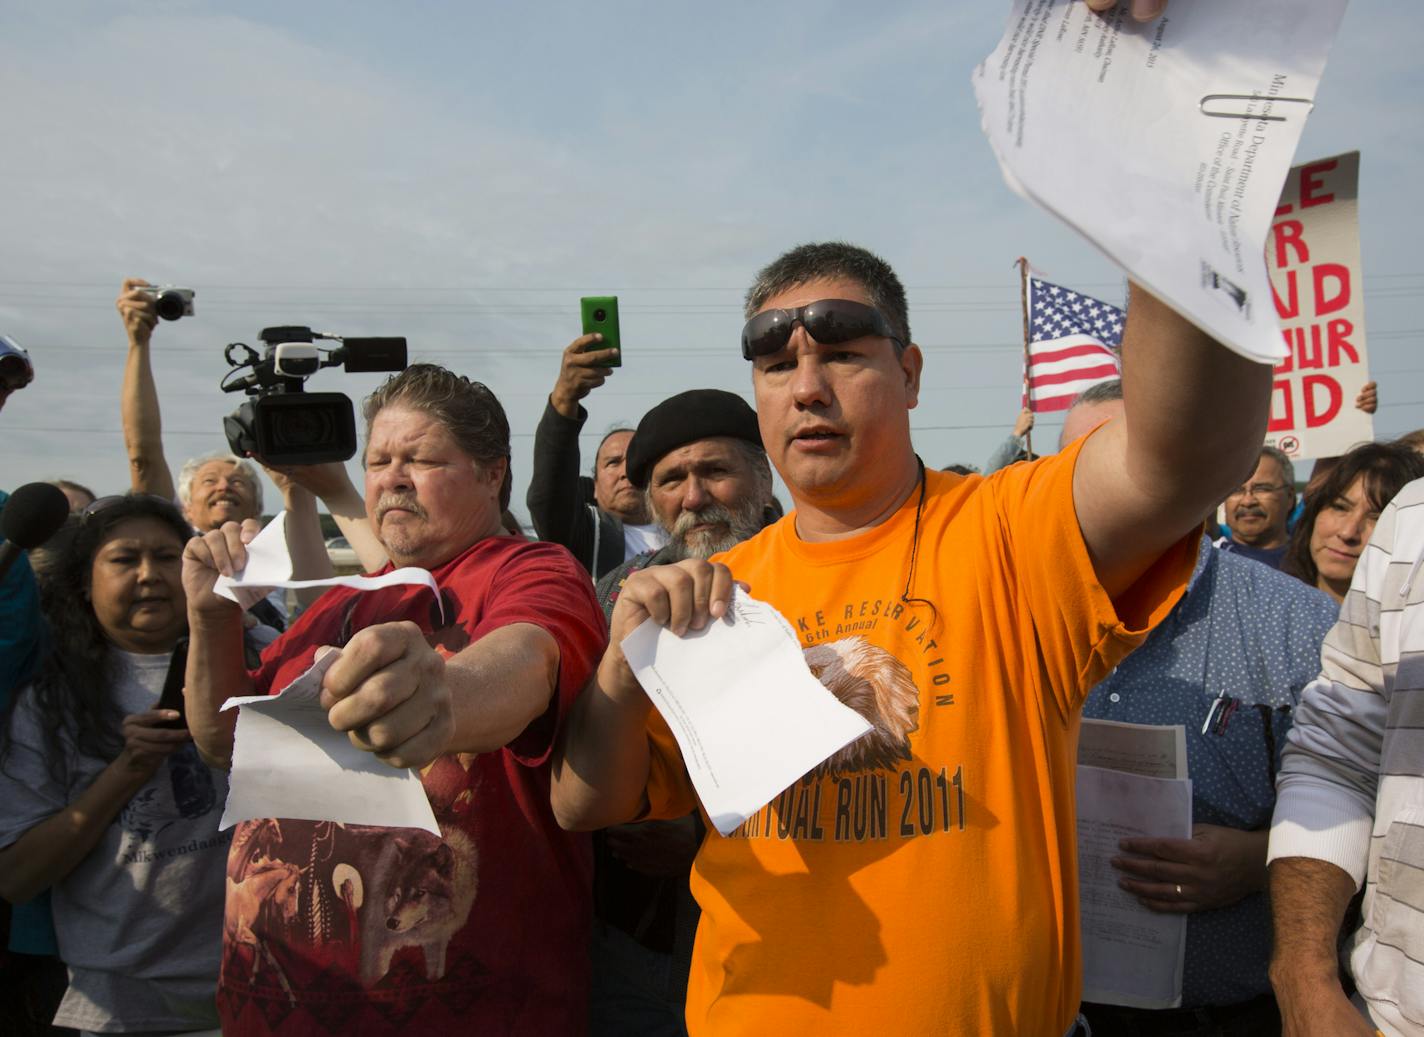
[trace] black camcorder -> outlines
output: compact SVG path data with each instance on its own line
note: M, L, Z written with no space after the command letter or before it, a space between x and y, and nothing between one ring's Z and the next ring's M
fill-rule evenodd
M342 366L347 373L396 372L407 367L407 345L405 337L344 337L299 326L263 328L258 337L266 348L261 355L245 343L231 343L223 353L233 368L220 384L224 392L246 392L250 398L223 422L230 449L238 456L253 455L272 465L301 465L348 460L358 447L351 399L340 393L309 393L304 390L305 380L322 368ZM330 350L316 346L318 340L340 343Z

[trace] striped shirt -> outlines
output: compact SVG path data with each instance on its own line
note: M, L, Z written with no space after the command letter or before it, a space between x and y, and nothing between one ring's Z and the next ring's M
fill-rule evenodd
M1268 858L1307 857L1332 862L1365 886L1362 925L1351 941L1350 966L1375 1026L1387 1035L1424 1035L1424 479L1406 486L1382 514L1360 560L1337 623L1323 643L1321 676L1305 690L1282 762Z

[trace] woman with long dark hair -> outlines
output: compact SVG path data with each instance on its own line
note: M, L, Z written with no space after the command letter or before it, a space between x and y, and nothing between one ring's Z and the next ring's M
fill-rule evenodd
M1356 447L1339 457L1327 476L1306 496L1303 513L1293 532L1281 568L1342 602L1349 588L1358 560L1384 506L1410 481L1424 476L1424 458L1410 448L1394 443L1368 443Z
M54 1022L86 1032L177 1033L217 1031L214 995L220 952L227 836L216 831L227 779L201 762L177 711L157 708L186 625L186 602L181 580L181 554L191 531L175 506L162 498L134 495L97 500L67 527L41 602L51 629L51 651L33 683L17 695L0 733L0 896L17 903L50 888L56 933L71 980ZM181 662L172 672L181 682Z

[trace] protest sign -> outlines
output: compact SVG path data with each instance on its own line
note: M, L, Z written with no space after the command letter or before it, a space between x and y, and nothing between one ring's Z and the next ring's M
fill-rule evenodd
M1295 459L1339 455L1361 441L1373 440L1372 417L1354 407L1355 397L1368 378L1362 279L1358 231L1358 151L1292 167L1285 183L1267 246L1267 259L1277 310L1288 349L1285 359L1275 366L1271 413L1265 441Z

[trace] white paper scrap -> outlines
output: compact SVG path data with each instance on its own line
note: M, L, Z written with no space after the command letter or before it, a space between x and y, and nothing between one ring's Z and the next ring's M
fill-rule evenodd
M394 768L352 745L346 733L332 729L319 699L323 675L341 654L333 648L275 696L233 697L222 705L221 710L239 708L227 802L218 828L222 831L243 820L274 817L377 826L422 828L438 836L440 831L417 771Z
M750 597L737 588L724 618L680 637L648 619L624 639L621 647L636 677L673 732L701 802L716 829L725 836L813 768L872 728L864 718L841 702L810 672L791 626L771 605Z
M285 511L276 515L247 546L247 563L242 572L234 577L219 576L214 585L214 593L233 601L246 610L276 589L297 589L340 586L366 591L401 585L423 585L430 588L443 615L443 605L436 580L427 570L417 567L403 567L378 576L342 576L311 580L292 580L293 567L285 536Z
M1264 260L1266 234L1347 0L1174 0L1159 19L1142 25L1128 17L1125 2L1103 17L1074 0L1014 0L1004 38L972 77L985 131L1010 187L1080 232L1134 279L1219 341L1250 359L1269 363L1286 356Z

